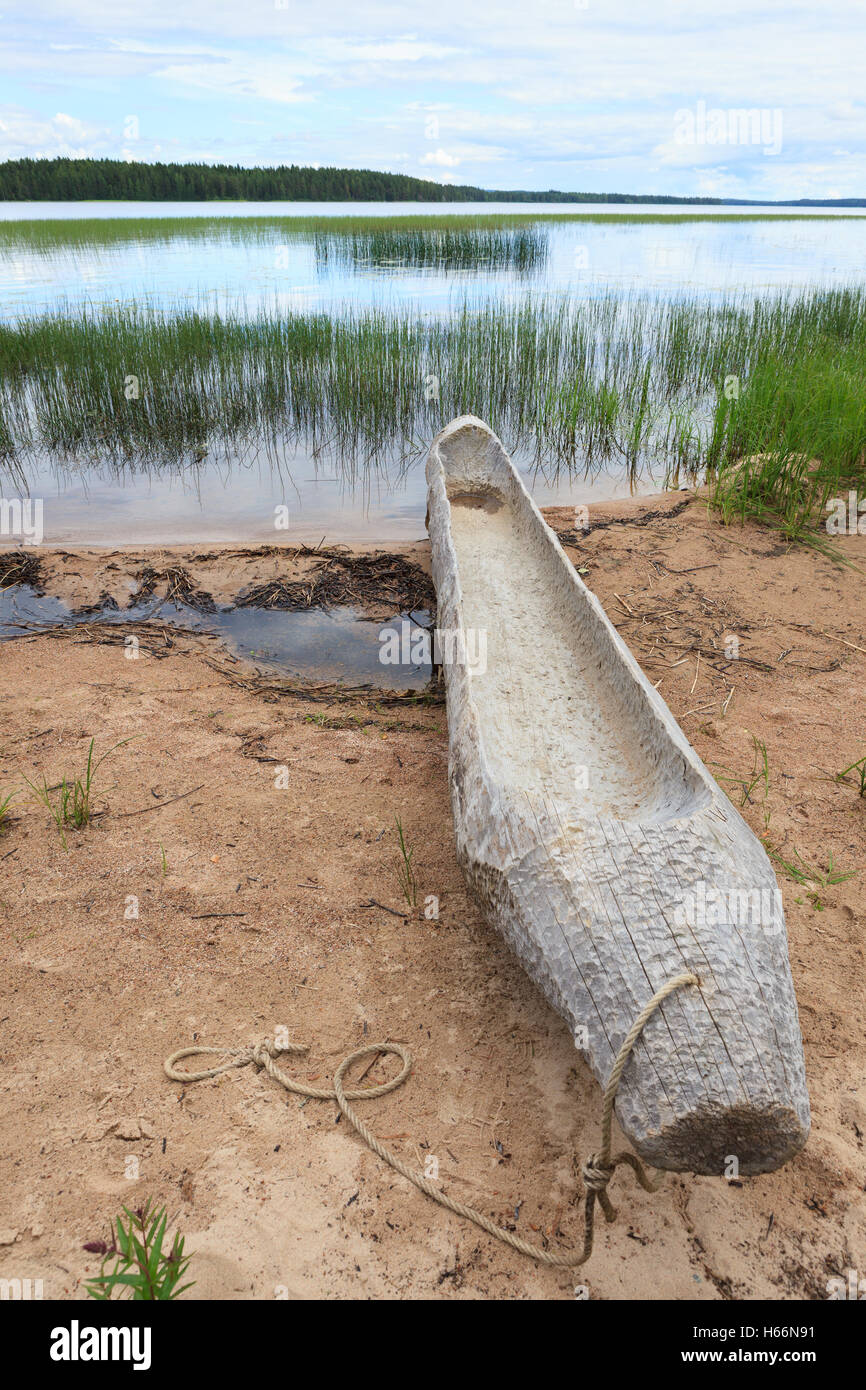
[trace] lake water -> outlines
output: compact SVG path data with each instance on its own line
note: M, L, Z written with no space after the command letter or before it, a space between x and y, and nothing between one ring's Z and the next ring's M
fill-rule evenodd
M268 610L246 606L226 606L204 614L177 601L149 602L122 609L107 605L79 614L55 596L37 592L31 585L17 584L0 589L0 643L27 634L57 627L81 626L97 621L108 626L146 619L187 631L217 635L233 653L265 672L273 670L297 679L363 685L379 689L422 690L429 684L433 671L430 658L412 662L411 655L425 655L406 643L407 663L382 662L383 641L392 631L402 635L403 624L429 626L430 615L425 609L413 614L399 613L383 624L368 621L363 611L347 606L296 611Z
M579 212L563 211L563 205L467 204L0 204L0 223L87 219L95 223L92 240L39 242L23 229L16 245L13 227L6 225L0 249L0 315L8 320L24 310L45 310L58 306L136 301L162 305L206 303L216 308L264 305L333 313L348 305L409 305L443 313L458 296L480 297L552 292L585 295L611 290L679 294L693 290L713 296L738 291L757 293L775 288L861 282L866 274L866 231L861 214L767 213L725 211L739 220L714 221L719 209L653 208L651 221L630 221L648 210L587 205ZM328 236L294 230L291 224L307 218L462 216L468 221L497 212L540 220L532 228L541 250L537 263L522 268L440 263L420 267L391 256L327 254ZM148 232L147 224L166 218L197 218L202 231ZM125 228L105 230L104 219L123 219ZM543 221L544 214L567 220ZM609 221L591 221L602 212Z
M513 301L529 294L581 298L610 293L670 296L758 295L786 288L863 283L866 271L864 214L742 209L526 204L45 204L0 204L0 320L11 323L21 314L127 302L252 312L260 306L333 315L376 306L443 316L463 301ZM273 538L274 507L289 504L293 539L390 540L423 536L425 490L422 465L363 474L361 485L351 485L324 450L315 459L302 448L276 461L263 453L229 466L206 461L196 468L119 475L95 463L71 468L50 457L25 461L22 476L1 475L4 490L44 498L45 542L140 543ZM629 493L626 471L548 478L542 470L523 470L538 503L584 503ZM379 235L373 227L349 235L343 227L311 226L305 219L387 219L389 225L426 216L461 216L468 231ZM478 218L502 212L527 224L487 238L471 229ZM194 218L192 226L165 228L164 218ZM640 489L652 492L660 480L646 475ZM47 225L68 220L70 232Z

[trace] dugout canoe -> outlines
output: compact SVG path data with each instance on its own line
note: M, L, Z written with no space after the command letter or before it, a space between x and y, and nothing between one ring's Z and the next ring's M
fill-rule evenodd
M434 438L427 461L428 519L449 722L449 774L457 851L464 872L488 916L570 1028L595 1077L605 1084L620 1046L643 1005L672 977L691 970L700 981L669 996L647 1023L621 1079L615 1105L618 1122L639 1155L659 1168L707 1174L757 1173L783 1165L805 1144L810 1122L802 1045L781 901L772 867L761 844L712 778L543 519L498 439L481 420L463 415Z

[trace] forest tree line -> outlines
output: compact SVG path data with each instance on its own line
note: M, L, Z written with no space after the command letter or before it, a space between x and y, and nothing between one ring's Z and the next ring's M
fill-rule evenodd
M722 200L543 191L492 191L470 186L438 183L405 175L365 170L287 166L251 168L229 165L128 162L110 159L60 159L20 159L0 163L0 201L80 201L87 200L184 201L234 200L245 201L398 201L403 202L508 201L654 203L716 203Z
M97 200L149 201L232 201L509 202L732 205L745 206L866 207L865 199L803 199L757 204L754 200L610 193L566 192L555 190L487 190L469 185L443 184L406 175L378 171L290 165L264 167L195 163L153 163L121 159L27 158L0 162L0 201L74 201Z

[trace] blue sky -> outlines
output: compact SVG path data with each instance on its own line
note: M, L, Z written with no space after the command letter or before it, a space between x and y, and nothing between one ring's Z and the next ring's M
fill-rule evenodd
M560 189L761 198L866 196L866 9L861 0L689 0L688 4L635 0L438 0L434 3L355 3L339 0L32 0L1 8L0 158L59 154L254 164L303 163L375 168L492 188Z

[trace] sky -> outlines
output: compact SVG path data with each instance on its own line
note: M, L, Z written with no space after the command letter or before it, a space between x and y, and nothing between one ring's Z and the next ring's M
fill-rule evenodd
M643 193L777 200L866 196L866 6L862 0L655 0L449 0L367 3L363 0L40 0L5 5L0 0L0 159L59 155L270 165L289 163L379 169L488 188Z

